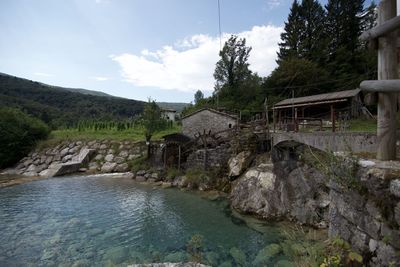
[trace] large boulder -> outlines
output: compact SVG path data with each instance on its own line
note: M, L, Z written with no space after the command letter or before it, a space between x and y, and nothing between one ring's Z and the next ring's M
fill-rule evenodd
M105 172L108 173L113 172L117 165L117 163L107 162L106 163L105 162L101 168L101 172Z
M324 185L319 173L308 167L287 168L287 164L277 163L273 164L269 163L261 163L257 167L253 167L248 170L238 179L233 184L230 197L232 202L232 207L240 212L245 213L254 214L267 220L292 219L302 224L323 228L327 227L326 217L327 218L330 201L329 195L323 190L328 190Z
M232 177L237 177L243 173L250 165L254 158L254 157L250 151L245 151L241 152L235 156L229 159L228 163L229 171L229 176Z

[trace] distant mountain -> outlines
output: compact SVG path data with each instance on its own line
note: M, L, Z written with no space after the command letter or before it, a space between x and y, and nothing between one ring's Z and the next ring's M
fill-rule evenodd
M160 108L167 109L173 109L177 111L179 113L181 113L184 108L185 107L191 104L187 103L177 103L161 102L157 102L157 103Z
M2 73L0 73L0 106L4 106L17 107L32 115L41 119L54 128L64 126L72 125L78 121L87 119L110 120L121 120L133 117L141 113L144 107L144 102L122 98L112 96L101 92L83 89L66 88L62 87L54 86L17 77Z

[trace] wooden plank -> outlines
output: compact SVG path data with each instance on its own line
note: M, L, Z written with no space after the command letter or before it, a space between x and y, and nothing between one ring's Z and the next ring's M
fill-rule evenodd
M378 109L377 136L378 142L377 155L377 159L382 160L394 160L396 157L396 117L397 95L396 93L379 93L378 100ZM397 69L396 32L392 32L378 39L379 44L378 53L378 79L381 80L398 79ZM382 0L379 5L378 14L378 25L382 25L387 21L396 16L396 0Z
M372 40L385 35L391 33L400 27L400 15L396 17L392 18L373 28L361 34L362 35L358 38L362 41L367 41Z
M390 80L368 80L361 82L360 87L361 90L367 92L375 92L396 93L400 93L400 79L394 79Z

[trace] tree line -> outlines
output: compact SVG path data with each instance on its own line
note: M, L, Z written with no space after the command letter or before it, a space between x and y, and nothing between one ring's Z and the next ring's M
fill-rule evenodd
M184 115L204 106L221 107L234 111L239 111L250 116L252 112L262 111L262 105L266 97L270 106L280 100L291 97L293 93L297 97L328 92L352 89L357 88L362 80L375 78L377 71L376 52L368 50L365 43L360 42L358 38L362 32L371 28L375 25L376 17L376 6L374 2L364 9L364 0L329 0L324 7L316 0L294 0L292 5L282 33L277 54L277 66L268 77L262 77L250 70L248 60L252 48L246 45L246 39L232 35L224 45L219 54L220 58L214 71L215 87L212 96L205 99L201 91L195 93L195 104L186 108L183 112Z

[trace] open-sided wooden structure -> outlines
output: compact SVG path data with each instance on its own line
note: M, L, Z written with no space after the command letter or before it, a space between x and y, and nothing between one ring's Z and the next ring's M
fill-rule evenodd
M332 130L335 131L335 122L340 113L340 117L352 118L357 117L361 114L362 104L360 93L360 89L353 89L355 90L350 90L328 93L295 98L286 99L275 104L273 108L274 129L277 125L281 130L283 124L286 131L287 130L298 130L299 123L303 121L309 121L313 123L317 123L321 131L322 129L322 120L327 120L332 122Z

